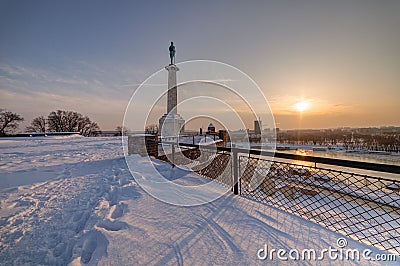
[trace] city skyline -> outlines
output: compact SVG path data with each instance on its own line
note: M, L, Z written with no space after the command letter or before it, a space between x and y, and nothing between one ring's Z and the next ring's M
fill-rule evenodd
M176 1L156 2L149 4L126 1L109 2L105 1L94 2L72 1L64 2L42 1L1 1L0 6L0 106L22 115L26 121L19 130L24 130L33 118L58 109L78 111L96 121L102 130L112 130L121 125L125 109L132 94L145 79L169 63L168 44L173 40L177 48L176 62L201 59L220 61L240 69L252 78L259 86L269 103L275 118L276 127L283 129L400 126L399 89L400 57L398 50L400 43L400 3L396 1L338 1L324 3L309 1L252 2L217 2L185 3ZM251 125L254 121L245 121Z

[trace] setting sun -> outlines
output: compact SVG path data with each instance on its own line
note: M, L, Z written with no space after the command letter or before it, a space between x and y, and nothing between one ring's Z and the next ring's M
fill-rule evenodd
M309 107L309 103L310 102L303 100L299 102L294 105L295 110L299 111L297 112L302 112L308 109Z

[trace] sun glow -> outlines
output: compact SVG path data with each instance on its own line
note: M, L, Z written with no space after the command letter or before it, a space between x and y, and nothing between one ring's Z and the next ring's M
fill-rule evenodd
M294 105L294 109L298 111L299 112L303 112L309 108L309 102L305 100L301 100L303 101L298 102Z

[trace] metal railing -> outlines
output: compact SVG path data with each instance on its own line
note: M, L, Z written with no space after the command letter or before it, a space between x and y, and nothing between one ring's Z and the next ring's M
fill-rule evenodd
M231 185L234 193L255 201L272 206L314 222L354 239L400 255L400 166L311 156L306 156L257 150L251 150L238 148L212 147L182 143L171 143L169 144L186 150L179 157L175 153L174 161L184 156L188 161L200 157L202 152L205 158L213 156L206 166L198 164L199 168L194 171L206 177L215 179L221 178L223 184ZM395 174L395 179L391 179L358 173L357 169L375 171L374 174L385 173ZM230 167L230 176L218 177L221 169ZM302 165L307 162L311 165Z
M182 166L208 178L214 179L226 186L232 186L232 169L230 153L219 150L220 147L213 147L205 145L192 144L169 142L163 142L161 143L169 145L172 148L165 154L158 156L158 159L171 163L173 167L176 165Z

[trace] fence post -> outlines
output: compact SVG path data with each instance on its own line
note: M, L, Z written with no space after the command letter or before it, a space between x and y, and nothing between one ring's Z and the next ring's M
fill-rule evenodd
M172 144L172 152L171 157L172 163L172 167L175 167L175 144Z
M232 146L233 165L233 193L236 195L238 195L238 153L236 149L235 150L235 145Z

